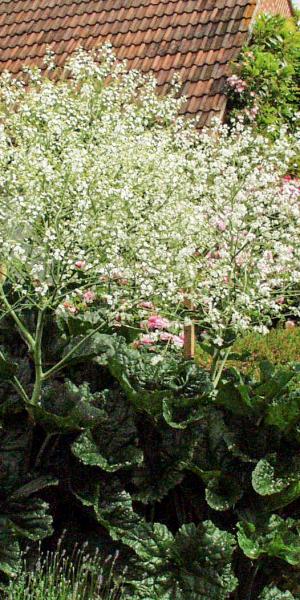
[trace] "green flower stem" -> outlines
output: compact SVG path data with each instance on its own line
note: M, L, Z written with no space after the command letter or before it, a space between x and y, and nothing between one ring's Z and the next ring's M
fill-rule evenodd
M97 332L105 325L102 322L98 327L93 330L86 336L75 345L59 362L43 374L42 380L45 380L63 369L74 354L81 346Z
M32 353L34 353L35 345L35 341L27 329L13 309L7 299L3 289L3 285L0 285L0 297L3 303L6 308L8 313L14 321L21 336L25 341L28 345Z
M15 389L19 394L23 400L26 404L30 402L30 400L26 392L18 378L15 375L12 380L12 384Z
M218 363L220 355L220 349L216 348L214 348L213 358L211 368L211 372L212 380L214 380L216 373L218 365Z
M230 347L226 349L224 356L221 362L217 361L215 371L214 369L213 378L213 386L216 390L217 387L222 374L232 347L231 345Z

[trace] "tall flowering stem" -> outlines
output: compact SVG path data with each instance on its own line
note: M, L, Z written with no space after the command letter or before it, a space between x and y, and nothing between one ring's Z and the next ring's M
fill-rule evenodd
M79 50L67 64L68 77L48 79L35 70L23 83L6 73L0 78L0 166L1 315L10 315L35 361L37 375L32 402L38 402L43 381L65 366L66 359L45 373L42 366L43 324L46 313L75 318L87 310L92 312L105 305L108 321L118 326L133 327L139 319L152 319L146 343L168 333L159 330L166 325L157 316L183 324L186 300L192 305L196 324L206 332L206 341L215 349L214 376L218 381L225 350L235 337L250 329L265 332L284 310L299 316L296 293L300 283L299 205L299 186L284 177L293 158L298 137L289 137L283 129L274 143L238 122L230 129L216 122L210 131L198 132L193 123L177 116L181 101L176 100L178 85L165 99L158 96L154 79L133 71L128 72L125 64L117 62L110 47L106 47L92 54ZM32 332L25 327L24 311L29 309L35 313L36 331ZM180 326L166 342L180 347Z

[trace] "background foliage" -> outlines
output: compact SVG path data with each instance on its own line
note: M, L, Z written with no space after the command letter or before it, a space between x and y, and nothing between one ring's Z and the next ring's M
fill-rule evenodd
M256 22L254 27L249 45L244 48L237 61L233 66L233 72L236 78L229 78L228 87L229 100L228 109L232 116L243 115L248 122L252 122L260 131L266 132L270 127L270 135L274 136L282 125L287 126L289 130L294 131L299 125L299 111L300 99L299 95L300 83L300 41L299 22L296 17L292 19L286 19L280 16L261 15Z

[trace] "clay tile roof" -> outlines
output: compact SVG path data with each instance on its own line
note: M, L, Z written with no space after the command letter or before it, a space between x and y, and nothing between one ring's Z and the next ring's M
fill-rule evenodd
M23 65L41 65L48 45L56 53L58 65L62 65L70 53L79 46L90 49L110 40L119 59L127 59L129 68L133 66L145 72L152 72L157 76L160 89L165 93L174 74L179 74L183 83L182 90L187 99L183 112L194 116L198 115L201 125L207 124L213 115L222 115L225 108L224 82L229 72L229 62L236 57L248 37L250 24L260 0L1 0L0 5L0 71L7 69L18 75Z

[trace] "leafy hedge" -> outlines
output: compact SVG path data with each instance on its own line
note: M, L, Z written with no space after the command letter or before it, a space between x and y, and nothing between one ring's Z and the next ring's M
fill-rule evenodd
M238 356L243 356L245 360L231 361L231 366L236 366L245 372L249 373L258 372L260 362L266 360L277 365L284 365L290 362L300 362L300 330L299 325L285 329L280 327L271 329L269 333L265 335L261 335L255 332L252 332L236 340L232 348L232 352ZM196 351L196 359L200 365L207 367L211 362L211 357L198 345Z
M299 115L300 49L300 33L299 28L293 19L286 19L280 16L261 15L256 22L254 27L249 45L244 48L233 68L234 75L228 79L229 107L232 115L243 114L248 121L252 122L265 133L267 127L272 127L275 132L284 124L291 130L295 130L299 125Z
M106 556L116 547L128 569L125 598L160 600L223 600L231 598L242 600L298 599L300 553L299 534L300 463L299 458L300 365L274 367L268 362L261 363L260 380L254 381L234 368L225 370L217 390L213 389L208 372L191 361L185 361L173 352L166 353L163 360L148 350L136 350L125 339L109 330L91 336L61 374L54 374L44 387L40 403L26 407L13 387L16 373L20 384L29 391L32 385L32 362L25 343L19 341L9 318L1 321L1 404L0 459L2 484L0 502L0 566L3 580L17 574L21 547L51 534L53 517L56 536L63 527L84 536ZM93 326L84 316L66 317L53 321L49 314L44 334L46 362L51 365L78 343L75 325L85 336ZM34 316L28 313L25 319L34 326Z

